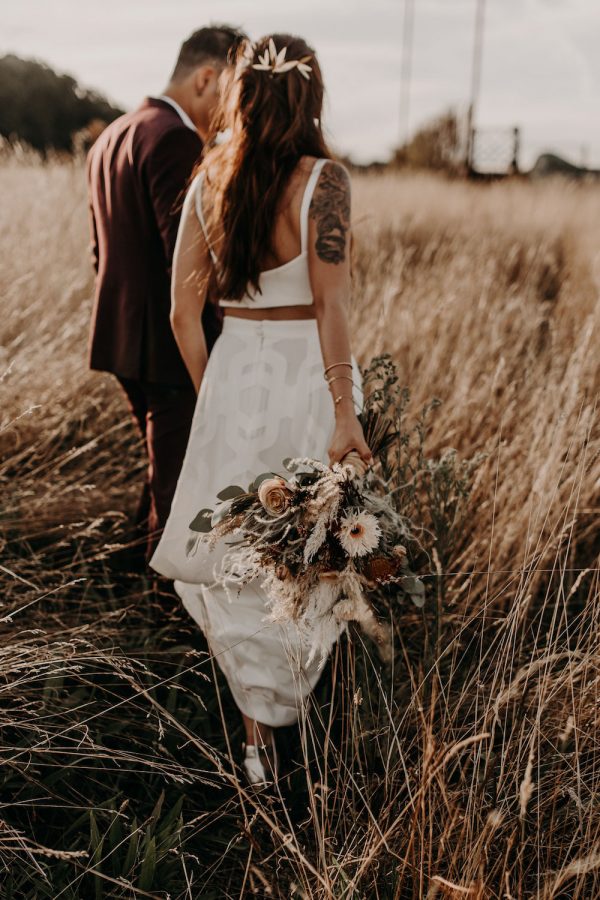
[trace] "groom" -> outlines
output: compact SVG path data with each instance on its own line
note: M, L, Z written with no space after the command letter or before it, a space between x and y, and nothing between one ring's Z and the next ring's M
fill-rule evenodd
M138 109L111 122L88 153L87 168L93 260L97 278L89 341L90 368L111 372L118 378L146 443L149 462L146 483L136 516L137 529L145 544L145 557L149 560L168 515L185 452L197 396L170 327L170 277L181 204L189 178L201 152L218 99L218 82L229 55L243 36L237 29L224 26L201 28L182 44L173 73L163 95L146 98ZM209 352L220 331L221 321L217 305L208 302L204 307L203 324Z

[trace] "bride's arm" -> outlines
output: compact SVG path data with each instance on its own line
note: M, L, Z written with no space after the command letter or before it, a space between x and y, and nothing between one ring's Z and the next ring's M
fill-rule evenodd
M202 313L206 300L208 284L212 265L206 242L195 211L195 190L191 187L186 196L182 210L173 259L170 321L176 341L195 388L199 389L208 358L206 342L202 322Z
M335 365L351 361L351 350L347 310L351 291L350 256L350 181L346 169L339 163L328 161L323 167L312 198L309 211L309 245L308 256L311 286L315 304L322 354L334 405L336 426L329 452L331 462L339 461L352 449L356 449L364 460L371 460L371 454L357 417L353 400L352 369L347 365Z

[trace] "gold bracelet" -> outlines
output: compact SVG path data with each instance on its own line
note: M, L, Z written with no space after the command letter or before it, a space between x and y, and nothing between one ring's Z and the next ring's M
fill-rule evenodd
M332 364L325 368L324 372L324 376L327 381L327 374L330 370L339 366L347 366L351 368L353 367L352 362L339 362L341 363Z
M354 380L351 376L343 375L339 375L333 377L329 379L327 379L327 384L330 385L336 380L338 380L343 379L348 380L353 384L354 384Z
M343 400L346 399L353 401L353 397L350 395L340 395L334 399L334 404L337 405Z

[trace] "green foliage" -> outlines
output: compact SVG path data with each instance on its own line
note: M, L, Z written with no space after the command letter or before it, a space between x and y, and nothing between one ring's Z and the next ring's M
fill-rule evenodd
M233 485L223 489L217 494L217 498L222 501L225 501L233 499L245 493L243 488Z
M425 554L431 562L434 549L442 568L448 563L460 540L462 526L467 509L473 474L486 456L480 453L467 460L460 460L455 448L443 448L437 453L426 446L432 418L441 403L436 397L423 406L411 424L407 410L410 399L409 388L400 385L396 366L388 354L373 359L363 373L366 408L382 412L389 421L394 439L386 442L379 456L381 465L380 488L393 502L398 512L410 522L412 534L417 537L417 545L412 548L419 565L419 557Z
M374 606L380 613L401 604L405 595L420 609L426 604L426 591L418 572L428 570L429 579L441 579L459 539L473 473L483 458L480 453L470 460L460 461L454 448L444 448L433 454L425 449L431 417L440 404L437 397L425 404L411 426L406 411L410 400L408 388L400 386L396 367L390 356L375 357L363 372L365 400L360 418L366 440L378 464L367 473L360 485L347 482L340 510L365 509L376 516L382 534L377 548L362 559L353 559L353 569L365 578L374 594ZM320 571L343 571L347 565L347 555L339 549L337 541L323 538L308 568L304 555L314 524L306 514L306 497L302 492L306 486L296 472L298 460L284 459L282 466L295 475L294 500L274 518L266 517L256 492L262 480L273 477L271 472L259 475L246 491L237 485L226 486L216 495L221 502L215 510L201 509L189 527L199 536L218 526L226 535L243 528L246 537L242 543L252 546L262 554L262 564L267 570L285 565L294 578L296 589L300 579L318 578ZM306 475L309 485L322 476L320 464ZM310 592L307 580L298 595L304 603ZM189 538L187 546L188 554L195 550L198 538ZM404 545L410 547L411 564Z
M148 607L141 595L128 590L128 623L116 640L110 624L114 614L122 615L123 600L112 596L112 582L103 583L101 571L88 571L97 588L77 598L76 609L69 609L70 594L62 592L57 605L79 622L73 631L93 632L97 647L77 636L46 643L41 632L34 643L21 645L29 660L26 680L12 679L7 709L14 710L9 727L4 728L0 757L12 761L1 768L0 789L7 802L2 825L8 835L14 829L25 837L23 846L6 842L0 850L1 897L35 900L60 896L68 900L146 896L180 895L190 875L197 879L202 853L217 854L236 832L235 818L224 814L213 822L209 814L223 803L222 780L206 767L199 778L198 753L185 745L179 730L158 719L151 706L142 700L142 688L185 728L218 749L223 741L218 713L218 691L208 685L206 655L193 647L195 643L205 646L195 626L180 611L167 613ZM36 856L34 866L28 861L27 846L49 847L49 854ZM237 722L226 698L222 700L231 722ZM200 816L200 824L190 828L190 822ZM70 654L77 660L69 666ZM237 866L235 852L230 861Z
M192 531L206 534L210 532L212 528L211 521L213 510L205 508L198 512L189 526Z
M73 77L65 74L59 74L42 62L22 59L10 54L0 58L0 135L6 139L24 142L42 153L52 150L72 152L74 134L98 119L108 124L124 111L115 106L99 93L81 87Z
M100 811L103 821L103 831L98 824L98 811L89 810L90 832L88 874L84 877L93 885L94 896L101 900L106 884L105 876L112 879L118 879L141 891L149 891L162 885L176 884L180 876L181 864L175 852L180 845L183 826L182 810L184 798L181 794L173 803L169 810L163 811L165 796L164 789L160 794L152 812L145 822L138 822L137 817L129 818L126 814L127 802L116 810L114 802L109 803L105 811Z

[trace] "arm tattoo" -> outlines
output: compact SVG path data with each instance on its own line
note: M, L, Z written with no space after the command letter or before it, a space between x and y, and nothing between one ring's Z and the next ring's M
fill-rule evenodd
M317 232L316 249L318 256L323 262L337 264L345 260L346 237L350 222L350 183L346 170L337 165L327 165L321 174L310 204L309 217L315 220Z

